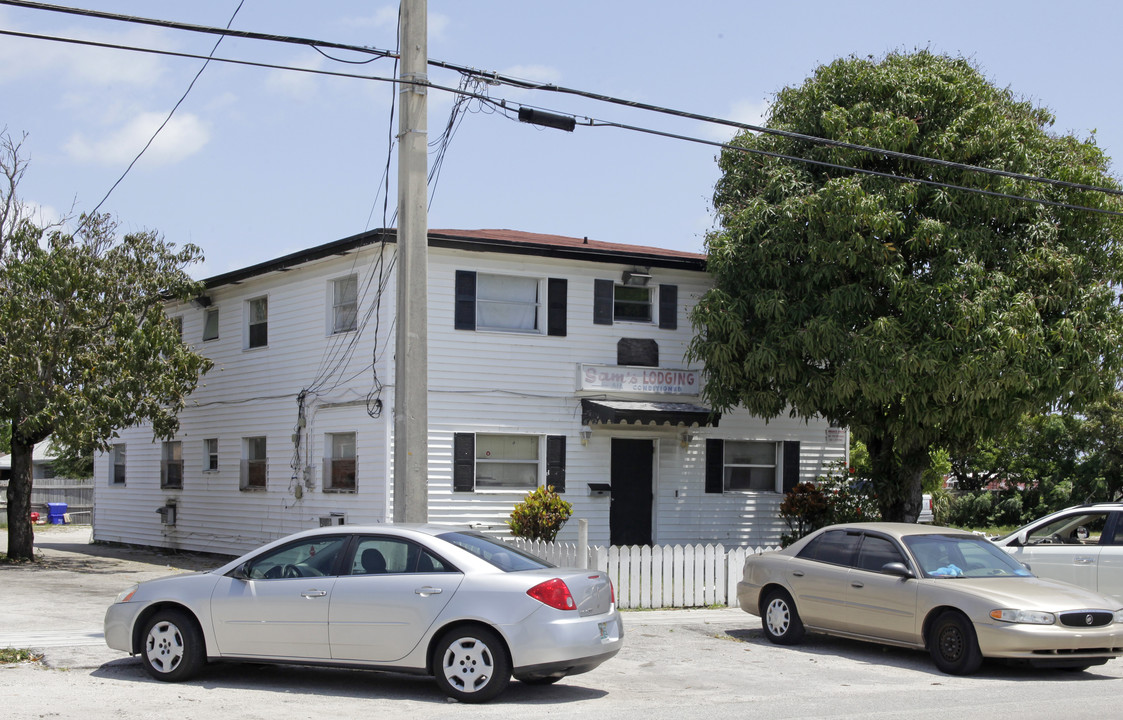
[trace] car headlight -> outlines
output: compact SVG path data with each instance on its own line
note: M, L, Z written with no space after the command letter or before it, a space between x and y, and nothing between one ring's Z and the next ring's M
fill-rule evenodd
M139 588L139 584L135 584L119 594L116 598L115 603L119 603L128 602Z
M1114 623L1123 623L1123 610L1118 610L1114 612Z
M990 612L990 617L999 621L1011 623L1018 623L1048 625L1054 624L1056 619L1053 613L1038 611L1034 611L1014 609L995 609Z

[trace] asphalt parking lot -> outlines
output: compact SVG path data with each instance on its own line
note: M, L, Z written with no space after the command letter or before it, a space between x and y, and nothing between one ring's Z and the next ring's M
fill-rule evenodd
M216 559L89 544L89 527L47 526L36 532L40 561L32 565L0 565L0 647L32 648L42 653L42 662L0 666L0 716L7 718L266 718L270 719L379 717L410 718L641 718L645 720L742 717L767 718L1042 718L1111 716L1123 686L1123 659L1080 673L1045 671L988 663L971 678L939 674L925 653L815 636L794 648L774 647L763 638L758 619L736 609L625 612L626 640L620 655L593 671L547 687L529 687L516 682L495 702L477 707L449 702L430 679L362 671L255 665L214 664L190 683L164 684L150 679L137 660L105 647L100 633L103 613L119 591L136 581L218 565ZM0 530L0 551L6 551L6 533Z

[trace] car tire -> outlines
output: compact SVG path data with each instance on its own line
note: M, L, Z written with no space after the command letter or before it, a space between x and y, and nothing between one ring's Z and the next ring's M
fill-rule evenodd
M465 703L479 703L489 701L504 691L510 682L512 669L509 655L504 643L497 634L486 628L478 626L470 626L452 630L441 637L434 650L433 663L434 676L439 687L450 697Z
M764 633L768 640L776 644L785 645L794 645L801 641L804 635L804 627L791 597L787 592L781 589L773 589L765 595L761 604L761 620Z
M966 675L974 672L981 666L982 656L974 629L968 618L958 611L945 611L936 618L930 628L928 642L930 654L937 667L944 673L955 675Z
M143 646L140 652L145 670L155 679L167 682L177 682L186 680L195 675L205 662L204 640L193 617L180 610L169 609L156 612L146 623L143 634Z

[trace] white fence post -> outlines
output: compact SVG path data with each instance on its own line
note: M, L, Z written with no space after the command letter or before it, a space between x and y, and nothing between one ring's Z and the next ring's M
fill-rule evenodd
M736 547L726 550L723 545L665 546L634 546L588 547L587 535L576 544L530 542L517 538L508 539L512 544L559 566L593 568L608 575L615 589L617 605L621 609L646 608L693 607L715 605L737 606L736 585L741 578L745 560L748 556L780 549L775 547Z

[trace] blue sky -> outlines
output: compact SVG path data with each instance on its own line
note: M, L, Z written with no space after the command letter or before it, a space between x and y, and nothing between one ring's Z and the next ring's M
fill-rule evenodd
M1123 2L976 0L972 2L669 2L664 0L560 3L429 0L429 55L458 64L758 125L774 92L802 82L817 66L843 56L922 48L972 59L993 82L1054 111L1056 131L1095 136L1108 155L1123 163L1123 103L1115 74L1123 59L1117 36L1123 24ZM205 277L382 226L392 84L211 63L161 135L101 207L117 217L124 231L155 229L175 244L196 243L207 261L190 272ZM712 225L710 199L717 176L716 148L607 128L578 127L573 134L520 124L476 105L459 121L431 196L430 228L504 228L702 252L705 233ZM32 161L19 192L48 219L95 208L186 89L202 62L0 36L0 128L27 136L23 149ZM394 49L397 4L342 0L245 0L233 28ZM215 37L0 5L0 29L84 38L206 55ZM728 140L731 130L573 97L497 86L485 89L491 98L714 140ZM307 48L226 38L215 53L219 56L392 78L392 60L346 66ZM239 0L70 0L80 7L224 27ZM452 98L436 90L430 95L429 138L435 140L448 119ZM459 78L449 71L430 70L431 81L455 87ZM395 201L396 165L390 165L390 213Z

